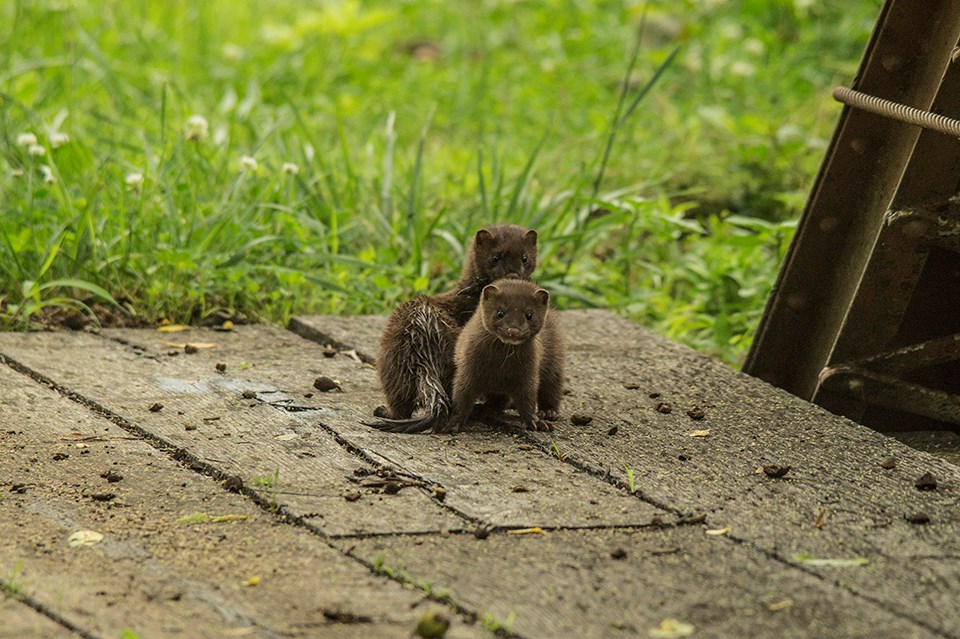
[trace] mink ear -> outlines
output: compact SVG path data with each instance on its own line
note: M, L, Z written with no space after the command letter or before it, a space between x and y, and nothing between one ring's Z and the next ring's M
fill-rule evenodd
M535 247L537 243L538 235L536 231L531 229L525 234L524 238L526 243Z
M475 238L475 244L480 246L486 243L492 242L495 238L493 234L489 230L485 229L481 229L476 233Z
M481 298L484 300L495 298L500 295L500 290L493 284L489 284L482 289Z
M550 296L549 292L543 289L539 289L535 292L535 296L540 305L547 306L549 302Z

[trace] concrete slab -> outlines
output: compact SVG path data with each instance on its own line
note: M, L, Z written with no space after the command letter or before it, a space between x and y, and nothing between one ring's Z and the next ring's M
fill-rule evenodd
M286 525L266 510L169 458L152 445L3 365L0 369L0 415L4 470L0 508L0 575L16 574L17 589L23 596L92 636L115 637L127 629L142 637L308 636L355 637L409 637L419 615L430 608L445 610L419 593L377 575L302 528ZM69 536L83 529L103 534L102 541L88 547L70 547ZM481 629L445 609L454 622L453 632L462 637L485 636ZM222 522L190 523L181 519L199 513L228 519ZM15 619L26 628L34 627L18 607ZM37 628L51 637L63 636L38 623ZM5 619L0 634L9 630Z
M412 533L454 528L463 523L420 491L408 489L391 496L360 489L359 481L375 469L337 443L329 433L310 426L304 411L288 411L282 402L290 396L279 388L291 388L286 362L304 341L282 330L260 327L229 334L210 331L191 338L198 343L218 343L218 349L202 349L192 356L163 343L185 338L184 334L139 333L146 345L138 349L96 335L67 333L0 336L0 351L39 371L175 449L179 449L224 476L237 475L262 496L331 535L400 532ZM273 361L283 372L264 382L257 360L267 369ZM304 374L303 392L311 390L312 377ZM348 503L343 496L358 492L358 500ZM216 364L226 363L226 373L217 373ZM244 391L257 394L245 400ZM150 411L155 404L161 404L161 410ZM3 341L13 338L16 346Z
M59 624L25 604L8 596L0 595L0 618L2 622L0 629L0 639L18 639L28 637L32 639L78 639L81 635L70 630Z
M563 314L568 333L568 395L563 402L563 424L551 435L526 434L545 451L557 447L567 461L623 488L631 482L644 499L672 512L703 514L709 528L730 528L730 538L760 549L803 572L820 576L952 637L960 630L960 611L948 603L960 590L960 468L827 412L606 312L574 311ZM834 570L811 563L809 557L848 559L863 557L870 561L862 570L838 577ZM787 475L778 480L756 470L767 465L791 466ZM921 491L914 484L928 471L937 479L937 490ZM568 421L573 412L593 417L589 425L577 428ZM326 318L298 318L322 333ZM891 470L881 465L891 457L896 465Z
M67 427L112 453L119 445L142 445L146 452L126 458L138 486L167 464L190 477L183 488L167 477L154 481L160 493L95 505L110 516L95 523L135 525L126 514L156 503L169 513L195 483L206 488L194 497L201 505L235 498L229 507L258 516L224 525L262 527L242 535L238 550L256 566L290 565L319 556L317 543L377 585L370 568L451 605L446 612L489 620L487 627L510 627L517 636L647 636L668 617L693 625L698 636L960 637L960 614L952 604L960 593L959 512L960 469L817 409L606 313L572 311L563 316L571 341L564 420L553 434L522 433L477 425L457 436L385 434L360 425L380 399L374 370L360 357L342 352L327 358L322 347L276 327L242 327L228 334L196 329L187 333L122 330L91 334L0 334L0 356L29 388L53 394L36 381L55 384L60 402L132 439L101 440L97 429ZM324 318L298 318L330 342L374 354L381 318L350 318L363 343L349 344L342 317L329 329ZM58 484L55 475L43 482L60 488L43 495L43 509L58 516L34 534L56 539L50 527L73 513L90 483ZM149 534L166 539L170 565L199 566L218 559L216 539L195 547L155 524ZM318 617L285 607L283 632L308 634ZM79 418L20 403L16 413L63 425ZM252 605L244 589L229 603L271 629L272 617ZM227 491L215 479L235 473L245 480L258 503ZM49 438L27 445L23 472L61 441ZM379 612L373 622L409 632L410 617ZM366 474L377 469L394 470L392 494ZM321 374L339 381L342 392L320 393L312 384ZM244 579L239 567L215 565L229 576L215 592ZM769 477L756 467L771 464L792 466L784 478ZM914 483L926 471L937 479L937 489L920 491ZM574 411L593 418L587 426L574 426L567 420ZM470 534L488 523L495 528L485 540ZM336 624L335 628L363 632L363 624ZM183 352L184 342L215 347ZM297 593L279 588L276 595L296 601ZM517 537L510 528L544 528ZM359 493L357 502L342 499L348 489ZM43 574L43 555L30 568ZM275 518L271 504L290 518Z
M931 632L814 576L797 573L749 548L690 526L663 531L564 531L522 536L497 535L481 541L465 534L442 538L410 539L384 537L360 541L354 551L376 556L383 569L429 580L431 589L449 592L457 600L526 637L653 637L664 620L671 619L693 626L692 637L929 637ZM836 568L845 575L858 568Z
M166 355L168 335L137 331L107 331L106 335L136 345L136 349L113 342L96 347L87 340L66 340L52 351L22 347L9 352L104 406L183 446L188 447L207 461L228 460L251 469L279 468L282 485L297 495L278 494L276 499L299 514L343 509L343 488L338 488L328 509L313 501L304 503L305 496L322 492L351 473L351 468L332 465L344 453L329 435L371 461L398 469L445 491L442 503L405 503L394 498L425 494L406 490L388 498L376 493L375 521L350 519L355 507L347 508L345 518L354 528L334 528L329 513L319 525L330 534L380 533L397 521L396 512L411 513L405 532L440 531L484 523L502 527L577 527L603 525L640 526L665 513L504 433L490 429L462 437L396 437L361 425L379 399L379 385L373 368L344 355L326 359L317 345L276 329L260 326L238 328L234 333L194 330L187 337L201 343L216 343L218 348L173 357ZM94 356L101 358L88 364L100 372L96 379L72 373L73 365L61 363ZM344 392L321 393L312 387L319 373L341 381ZM197 423L197 417L223 414L224 420L198 426L198 431L183 432L183 423ZM254 416L264 413L282 422L271 430L258 423ZM253 400L238 401L243 388L253 389L268 406ZM154 414L145 409L155 401L163 401L166 408ZM287 431L297 438L277 443L274 438ZM226 375L214 373L216 362L228 365ZM312 454L307 458L290 454L291 450ZM235 436L225 439L220 424ZM249 366L241 373L238 357ZM229 472L240 472L233 466L223 466ZM464 519L450 520L450 511ZM437 517L431 529L427 516ZM214 431L212 439L202 433Z

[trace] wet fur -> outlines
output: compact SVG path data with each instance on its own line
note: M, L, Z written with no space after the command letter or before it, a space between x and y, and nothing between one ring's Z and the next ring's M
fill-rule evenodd
M524 428L532 430L553 430L548 422L557 419L562 395L565 351L563 339L556 314L549 309L549 293L530 281L502 280L484 288L478 310L464 328L457 341L455 353L455 374L453 388L453 413L450 419L435 426L435 432L456 432L461 431L478 400L485 399L488 412L500 412L510 400L519 414Z
M460 279L452 290L433 296L419 296L398 306L390 317L381 338L377 369L387 406L376 413L382 420L364 423L372 427L391 432L422 432L451 415L455 344L463 325L474 315L482 289L492 281L505 277L529 278L536 266L537 248L537 232L512 225L492 225L478 231L469 250ZM426 411L423 417L411 417L420 408Z

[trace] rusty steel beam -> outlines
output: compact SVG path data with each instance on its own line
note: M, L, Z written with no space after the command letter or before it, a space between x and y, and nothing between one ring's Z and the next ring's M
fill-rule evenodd
M853 397L847 408L853 408L855 403L872 405L928 418L941 422L960 424L960 395L929 388L925 386L908 382L897 377L851 366L824 369L820 381L825 391L833 395Z
M827 366L881 229L885 212L889 207L921 133L917 127L860 110L844 109L744 367L744 371L807 399L813 399L821 370ZM854 83L855 90L925 111L930 110L950 61L950 54L960 38L960 0L932 0L921 3L905 0L888 0L883 8ZM929 131L955 145L956 140Z

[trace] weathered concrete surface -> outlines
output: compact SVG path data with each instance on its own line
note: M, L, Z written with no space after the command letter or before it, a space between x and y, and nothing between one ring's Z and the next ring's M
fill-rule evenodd
M93 636L116 637L127 628L141 637L305 636L356 637L408 637L421 611L440 607L425 600L422 594L379 577L300 527L280 525L277 517L242 496L224 490L208 477L195 473L119 427L8 368L0 367L2 442L5 469L0 510L0 576L30 600ZM89 547L69 547L68 537L81 529L104 534L103 541ZM197 513L231 518L221 523L187 523L177 520ZM485 634L453 616L455 633L465 638ZM16 619L23 619L27 605L16 603ZM116 472L120 478L111 482L104 471ZM0 636L9 629L0 624Z
M21 638L42 639L78 639L80 635L58 624L43 614L18 601L0 594L0 619L2 623L0 627L0 639L17 639Z
M359 542L357 551L382 555L385 566L417 576L428 575L433 588L449 589L457 600L470 608L490 611L498 620L514 619L512 629L524 636L559 637L646 637L667 618L695 626L694 637L927 637L929 632L837 587L826 586L819 578L793 571L749 548L706 534L699 526L660 531L565 531L519 537L499 535L481 541L466 535L427 539L418 545L399 537L380 537Z
M626 484L628 466L641 495L652 503L680 512L705 514L712 529L731 528L730 538L757 547L804 572L814 573L944 633L960 634L960 609L949 603L960 591L960 469L936 457L908 448L895 440L831 414L608 313L575 311L563 314L568 338L568 396L564 399L563 416L580 413L594 417L587 427L574 427L566 420L552 435L527 434L546 450L556 445L570 463ZM826 558L868 558L869 565L841 572L796 559L798 555ZM773 464L792 467L786 476L778 480L756 472L759 467ZM939 480L936 491L918 491L914 483L927 471ZM327 318L300 318L299 322L323 335ZM929 516L929 525L910 523L905 517ZM885 470L880 463L892 456L897 467ZM705 418L694 420L687 412L700 408ZM375 344L359 343L356 348L375 352ZM660 403L670 403L670 413L658 411ZM694 432L707 430L707 437L693 437Z
M207 501L238 500L231 508L259 516L218 526L273 522L256 533L264 561L312 560L328 551L377 585L398 588L378 571L456 602L456 610L510 624L519 636L645 636L666 617L695 625L695 636L960 637L960 614L953 602L960 596L960 469L831 415L606 313L569 312L562 319L570 334L568 382L562 421L553 434L532 434L478 425L457 436L384 434L359 424L380 400L375 371L362 359L374 356L382 318L299 318L295 324L318 343L272 327L241 327L229 334L200 329L181 334L126 330L92 334L0 334L0 354L27 385L46 380L58 385L60 401L112 428L149 452L140 456L145 479L160 460L192 478ZM417 612L392 617L374 595L357 588L356 601L367 601L375 621L408 633ZM239 475L249 498L227 492L215 479ZM320 393L312 384L321 374L340 381L343 392ZM777 480L754 471L766 463L792 466L786 476ZM807 558L864 559L867 565L819 566ZM913 482L928 470L939 480L935 491L919 492ZM289 554L276 538L294 530L299 543ZM177 481L156 482L170 498L182 498ZM321 343L357 351L325 358ZM65 421L63 414L39 410L30 419ZM548 534L513 535L508 529L537 526ZM594 417L586 427L569 424L573 412ZM293 594L258 590L264 603ZM216 345L185 355L183 342ZM52 484L72 456L50 466ZM306 618L302 610L285 610L290 625ZM477 632L451 610L460 632ZM932 520L926 525L906 521L922 512ZM208 546L183 561L202 563ZM373 482L373 471L393 472L386 481ZM897 467L885 470L879 463L892 455ZM705 416L697 421L686 413L697 406ZM657 403L670 402L671 413L658 412ZM272 508L291 518L280 524Z

